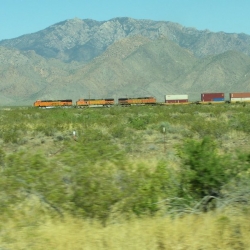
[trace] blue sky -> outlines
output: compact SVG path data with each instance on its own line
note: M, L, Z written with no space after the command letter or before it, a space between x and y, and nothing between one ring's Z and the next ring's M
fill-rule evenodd
M250 35L250 0L0 0L0 40L14 38L26 34L32 33L46 28L56 23L69 19L75 18L86 19L88 18L100 21L108 20L117 17L129 17L137 19L149 19L157 21L169 21L178 23L186 27L192 27L201 30L207 29L214 32L223 31L229 33L245 33Z

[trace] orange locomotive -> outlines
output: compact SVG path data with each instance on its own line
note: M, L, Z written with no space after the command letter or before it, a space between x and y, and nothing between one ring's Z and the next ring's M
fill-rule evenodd
M34 102L34 106L37 107L53 107L68 106L72 106L72 101L71 99L67 99L65 100L36 100L38 101Z
M104 106L108 107L113 105L115 104L114 99L110 98L106 99L80 99L76 102L76 106L79 107L96 106L96 107L100 106Z
M118 104L121 105L152 105L156 104L156 98L152 97L139 97L137 98L119 98L118 100Z

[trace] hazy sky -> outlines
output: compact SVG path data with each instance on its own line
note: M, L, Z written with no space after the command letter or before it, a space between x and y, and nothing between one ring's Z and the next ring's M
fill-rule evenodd
M245 33L250 35L250 0L0 0L0 40L14 38L23 35L39 31L59 22L76 17L82 19L92 19L100 21L108 20L117 17L129 17L137 19L149 19L157 21L169 21L178 23L186 27L193 27L199 30L207 29L214 32L221 31L229 33Z

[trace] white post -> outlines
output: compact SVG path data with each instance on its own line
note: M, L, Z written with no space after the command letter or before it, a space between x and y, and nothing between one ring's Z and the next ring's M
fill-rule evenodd
M163 133L163 137L164 135L163 139L164 149L164 154L166 151L166 135L165 137L166 132L166 128L164 126L162 129Z

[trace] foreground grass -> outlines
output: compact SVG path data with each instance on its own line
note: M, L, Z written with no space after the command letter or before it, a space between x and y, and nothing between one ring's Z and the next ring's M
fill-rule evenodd
M249 237L250 225L248 219L249 213L239 213L233 210L213 212L200 215L188 215L176 218L164 217L146 218L126 220L103 227L98 221L88 221L75 218L71 216L66 216L63 218L53 218L45 216L40 217L17 214L12 218L5 221L4 229L1 233L0 243L1 249L41 249L52 250L56 249L60 250L77 249L131 249L135 250L148 249L162 249L173 250L182 249L189 250L201 249L205 250L224 249L250 249L250 241Z
M248 213L249 191L249 138L250 106L233 106L143 107L104 109L69 110L57 109L53 110L21 109L0 110L0 172L0 250L19 249L173 249L250 249ZM218 146L218 151L207 154L208 145L196 161L191 161L197 173L209 164L209 174L223 192L223 206L218 206L217 210L205 213L182 215L186 207L194 208L203 196L195 196L198 192L192 174L189 170L190 160L183 165L177 150L188 138L193 140L181 152L193 156L193 148L199 149L200 142L206 136L211 137ZM229 181L222 182L218 176L218 167L223 170L234 170ZM175 218L168 216L174 211L181 211ZM241 211L231 206L241 204ZM176 197L178 201L166 204L162 201L173 201ZM78 137L72 138L72 131L76 131ZM184 175L180 175L183 168L187 167ZM188 201L180 205L178 199ZM201 180L204 185L207 179L195 178ZM192 213L201 211L193 209ZM240 156L238 150L243 152Z

